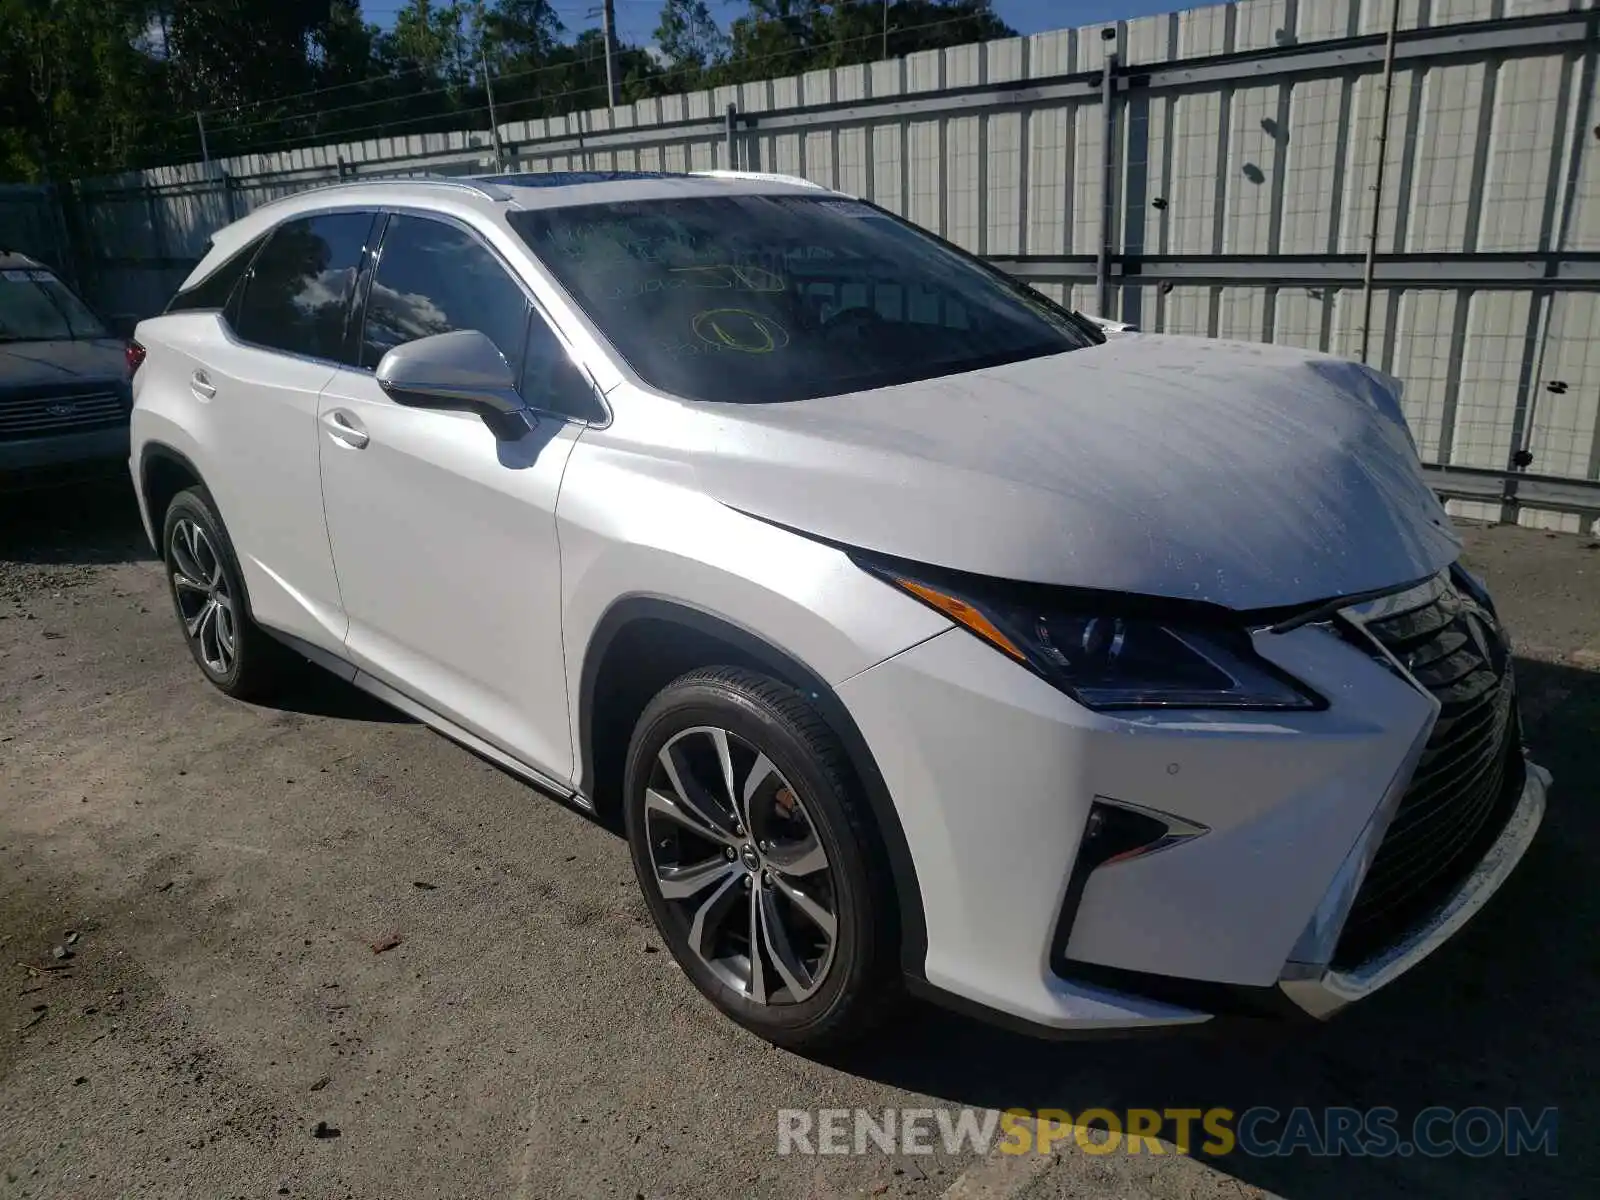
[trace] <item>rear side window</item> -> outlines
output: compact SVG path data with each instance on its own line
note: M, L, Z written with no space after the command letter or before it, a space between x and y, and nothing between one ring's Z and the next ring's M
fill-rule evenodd
M256 238L220 265L192 287L180 290L164 310L169 313L187 311L222 310L226 308L235 288L247 272L254 257L266 238Z
M520 374L529 305L522 290L493 252L472 234L452 224L398 213L389 220L368 294L359 366L373 370L386 352L396 346L428 336L465 329L478 330L491 339L512 367L514 375Z
M335 213L294 220L276 228L250 268L238 308L237 331L240 338L257 346L316 358L345 361L346 314L373 217L370 213Z

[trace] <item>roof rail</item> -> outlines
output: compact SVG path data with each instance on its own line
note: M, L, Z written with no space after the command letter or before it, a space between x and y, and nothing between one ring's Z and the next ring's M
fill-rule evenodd
M523 187L560 187L594 183L647 180L677 177L677 173L649 171L618 170L613 171L562 170L534 172L522 171L473 176L474 181L483 184Z
M337 189L359 187L374 183L411 183L453 188L470 192L499 202L510 198L502 187L490 180L468 176L453 176L434 174L375 173L320 185L277 198L257 206L253 212L312 193L321 193Z
M691 176L706 178L756 182L782 183L823 191L833 190L802 177L776 173L721 169L690 172Z

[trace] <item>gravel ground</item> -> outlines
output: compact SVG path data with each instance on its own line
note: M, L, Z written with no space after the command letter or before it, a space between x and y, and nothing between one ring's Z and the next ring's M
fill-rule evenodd
M1531 1196L1577 1194L1600 1174L1594 1142L1596 901L1600 704L1600 544L1513 528L1470 531L1470 559L1487 575L1518 640L1529 740L1558 779L1550 818L1519 874L1459 940L1400 983L1326 1027L1257 1026L1158 1040L1041 1044L916 1006L870 1046L825 1063L773 1050L716 1016L660 951L617 838L333 679L314 675L279 707L239 705L205 685L184 650L126 489L116 486L0 502L0 1197L1085 1196ZM1290 1107L1294 1104L1562 1108L1557 1157L1276 1159L1061 1155L1040 1161L776 1156L779 1107ZM378 955L371 944L392 934L400 945Z

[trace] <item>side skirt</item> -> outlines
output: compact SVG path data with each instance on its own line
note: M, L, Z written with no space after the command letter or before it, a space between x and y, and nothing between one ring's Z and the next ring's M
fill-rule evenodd
M340 657L297 637L263 626L263 631L315 665L324 669L411 717L502 769L588 815L595 813L593 801L570 785L561 783L506 751L469 731L420 702Z

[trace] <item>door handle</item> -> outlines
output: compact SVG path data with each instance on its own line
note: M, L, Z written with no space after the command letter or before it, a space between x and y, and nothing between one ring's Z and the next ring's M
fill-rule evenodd
M216 387L210 381L205 371L197 369L193 373L191 379L191 389L200 398L209 400L216 395Z
M343 410L333 409L324 414L320 420L332 439L340 444L353 449L362 449L368 445L370 437L353 416Z

